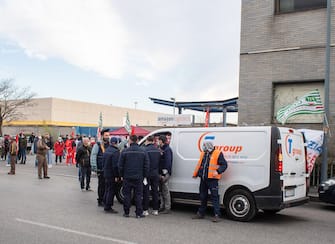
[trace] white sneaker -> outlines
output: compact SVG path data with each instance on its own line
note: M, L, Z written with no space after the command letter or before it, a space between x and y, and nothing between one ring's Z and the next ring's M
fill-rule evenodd
M52 164L50 164L49 163L48 168L52 168Z
M143 210L143 214L144 216L148 216L149 214L148 210L145 210L144 212Z
M10 167L10 164L6 164L6 167Z
M158 216L158 210L153 210L152 213L152 215L157 216Z

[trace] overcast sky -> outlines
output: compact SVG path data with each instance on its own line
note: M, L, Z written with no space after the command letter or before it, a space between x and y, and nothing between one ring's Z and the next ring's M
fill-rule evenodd
M134 108L137 101L137 108L154 111L173 111L160 105L153 104L147 97L166 99L175 97L177 101L190 101L227 99L238 96L240 29L240 20L241 0L159 0L28 0L0 0L0 78L14 78L16 86L29 87L40 97L55 97Z

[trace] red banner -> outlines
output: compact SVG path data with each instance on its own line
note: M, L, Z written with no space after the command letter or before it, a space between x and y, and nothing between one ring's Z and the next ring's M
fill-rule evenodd
M209 125L210 114L209 111L209 106L206 111L205 123L205 127L208 127Z

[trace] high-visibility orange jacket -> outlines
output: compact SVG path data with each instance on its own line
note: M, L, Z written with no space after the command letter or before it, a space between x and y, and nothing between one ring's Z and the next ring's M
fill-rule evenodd
M219 163L219 158L221 151L217 149L215 149L211 154L211 155L208 167L208 176L206 176L210 179L217 179L219 180L221 178L222 174L221 173L223 172L218 172L218 170L220 167ZM196 167L193 173L193 177L197 177L200 168L204 157L205 156L205 152L201 152L200 158ZM227 165L225 160L224 159L225 165L223 171L226 169ZM214 172L216 172L219 174L215 175L214 176ZM204 168L203 170L205 170Z

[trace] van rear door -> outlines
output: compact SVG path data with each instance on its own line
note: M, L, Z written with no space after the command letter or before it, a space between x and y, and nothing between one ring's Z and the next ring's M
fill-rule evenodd
M296 130L287 128L279 128L281 135L282 150L283 160L283 164L281 180L283 181L283 202L294 202L306 197L306 189L307 191L306 182L307 175L306 172L306 160L304 139L302 133Z

